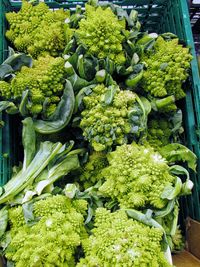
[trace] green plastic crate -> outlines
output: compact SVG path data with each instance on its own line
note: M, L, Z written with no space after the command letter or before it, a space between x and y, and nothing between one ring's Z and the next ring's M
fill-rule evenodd
M191 172L191 177L195 185L192 196L182 199L182 213L183 218L189 215L195 219L200 220L200 139L200 85L199 76L193 40L190 23L187 0L127 0L119 1L110 1L121 6L128 11L135 8L139 13L139 17L143 30L160 33L165 32L172 32L178 35L179 38L187 43L191 48L194 58L191 64L192 70L189 83L187 84L188 88L186 99L183 102L183 106L185 133L185 145L195 152L198 158L197 174ZM10 176L10 165L17 153L17 149L15 149L13 153L11 148L12 138L12 132L10 120L7 115L5 118L6 124L4 128L0 130L0 137L1 141L0 146L1 163L0 170L0 184L4 184ZM5 19L4 13L11 10L16 11L20 8L21 2L18 0L0 0L0 62L2 62L6 55L7 44L4 36L7 25ZM57 8L61 7L66 8L75 9L76 5L84 6L86 0L78 1L70 0L66 1L56 0L52 1L44 1L52 8ZM7 158L3 158L3 153L8 154Z

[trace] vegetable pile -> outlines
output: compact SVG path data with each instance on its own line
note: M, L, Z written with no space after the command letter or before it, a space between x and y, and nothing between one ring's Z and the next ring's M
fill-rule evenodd
M179 198L190 194L194 184L190 179L188 170L196 172L196 155L184 145L181 104L180 100L186 96L186 84L189 74L192 57L188 48L179 41L178 37L171 33L153 34L142 32L137 11L133 10L129 14L120 7L110 3L87 2L83 11L79 5L73 13L60 9L52 11L45 3L28 2L23 0L21 9L17 13L9 11L6 15L9 26L6 36L11 45L8 57L0 66L0 110L21 118L22 142L25 155L18 166L13 166L12 176L8 183L0 187L0 243L1 253L7 261L8 266L24 267L55 266L100 267L121 266L164 267L173 266L171 254L184 248L184 242L179 225Z

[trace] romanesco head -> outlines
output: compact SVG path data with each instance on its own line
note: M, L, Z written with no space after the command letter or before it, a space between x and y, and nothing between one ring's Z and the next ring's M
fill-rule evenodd
M124 38L121 32L124 28L125 31L125 26L119 22L117 17L108 6L108 8L97 7L97 8L86 4L86 18L82 19L79 23L79 27L76 31L78 42L79 44L83 44L87 46L90 53L96 56L101 59L108 57L118 64L124 64L125 60L124 52L122 50L122 42Z
M80 127L82 128L84 137L90 142L95 151L103 151L116 145L121 145L128 142L128 135L133 135L134 138L138 138L141 132L145 130L144 114L142 109L140 105L138 104L136 94L128 90L121 91L118 86L116 86L114 95L112 100L110 104L105 103L106 94L109 89L102 84L95 87L90 95L84 97L83 102L86 108L81 112L82 118L80 123Z
M107 157L108 158L109 166L103 169L101 173L105 180L103 184L99 189L102 194L118 201L121 207L130 208L138 208L138 209L146 207L150 205L154 208L163 208L167 202L161 198L161 194L166 186L173 184L175 177L170 175L167 163L158 152L155 152L153 148L149 146L144 146L133 143L129 145L125 144L117 147L116 151L110 152Z
M86 266L90 267L99 266L115 266L122 267L137 266L135 267L144 266L148 266L153 263L151 266L164 266L169 267L170 265L164 257L164 253L161 248L161 243L163 232L159 229L152 228L134 220L128 218L125 211L119 210L113 213L103 208L97 208L95 216L95 227L92 231L92 235L88 239L84 240L83 245L85 253L85 258L81 259L77 266L78 267L82 267Z
M178 39L173 39L169 41L164 40L160 35L155 42L153 50L143 56L142 60L146 62L147 66L147 70L144 72L143 79L143 89L147 92L156 97L163 97L169 95L174 95L177 101L178 100L185 97L185 93L183 89L182 85L186 80L188 76L188 71L192 57L189 52L189 48L183 48L183 46L178 43ZM176 109L175 103L169 107L169 111Z
M37 219L33 225L21 224L21 213L22 207L13 208L10 210L11 232L11 241L6 250L6 258L11 261L17 266L75 266L75 257L74 257L77 247L81 245L82 240L87 238L87 233L84 224L84 218L83 216L84 212L87 208L87 202L84 200L71 200L62 195L55 195L42 200L38 200L34 205L34 215L39 217Z

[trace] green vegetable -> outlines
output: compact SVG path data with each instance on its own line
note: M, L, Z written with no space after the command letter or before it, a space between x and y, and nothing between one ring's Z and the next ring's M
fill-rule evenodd
M125 58L124 54L122 50L122 42L124 37L121 33L122 30L125 29L125 24L123 25L119 22L117 16L115 16L111 9L108 7L104 9L100 7L100 6L96 8L90 5L86 4L85 6L86 10L86 18L82 19L79 23L79 27L76 31L77 40L78 44L84 44L87 48L89 53L94 55L101 59L108 57L118 64L122 64L125 62Z
M91 144L95 151L102 151L112 147L114 145L119 145L127 143L129 134L134 138L138 138L142 132L146 130L146 125L147 115L143 105L138 96L134 93L128 90L121 91L119 87L114 84L107 88L102 83L93 88L88 88L87 92L88 94L83 99L85 109L81 112L82 118L80 126L83 130L83 135ZM92 90L91 94L88 90ZM78 102L80 96L78 94Z
M34 202L32 206L32 213L35 218L34 225L28 225L26 224L24 215L28 215L26 210L25 214L22 206L12 207L9 211L9 220L11 240L5 251L6 258L14 263L16 267L19 267L24 265L33 266L75 266L75 258L74 256L77 248L87 236L84 226L84 215L87 208L87 202L83 200L74 200L72 201L68 198L62 195L58 195L54 196L50 196L45 199Z
M49 120L35 120L34 123L34 127L37 132L44 134L50 134L55 133L59 131L65 127L69 122L73 113L75 102L73 89L71 83L67 80L66 79L65 89L60 101L57 106L54 112L48 119Z
M159 36L153 45L152 49L147 53L143 55L142 59L146 64L147 68L143 75L143 87L144 91L149 92L152 96L157 97L164 97L168 95L174 95L176 100L180 99L185 97L185 93L182 87L182 83L185 82L188 76L188 71L192 57L189 53L189 49L182 46L183 45L178 44L178 38L166 41L160 36Z
M175 190L174 187L177 178L170 174L170 170L164 158L150 146L137 145L135 142L130 145L126 145L118 146L116 150L108 154L107 159L108 157L109 166L102 170L101 174L106 181L100 186L99 190L105 197L109 197L118 201L121 207L126 208L144 209L150 205L152 208L161 209L166 206L168 202L167 198L168 196L163 197L165 190L169 187Z
M17 49L19 51L31 54L33 57L37 57L42 54L49 54L53 56L58 56L59 54L64 48L68 41L68 36L73 35L69 28L68 24L65 23L65 20L69 18L69 12L62 9L57 10L53 11L44 3L39 3L38 5L34 5L26 1L23 1L21 9L17 13L13 12L6 13L6 18L11 28L6 32L6 36L14 45Z
M155 266L171 266L171 264L167 261L161 248L161 243L163 235L163 231L161 229L148 226L135 220L129 219L125 211L121 210L112 213L104 208L97 208L95 216L95 226L90 237L83 241L83 245L85 253L85 258L82 258L76 267L91 266L117 266L121 267L136 266L147 266L149 262L154 263Z
M160 152L164 158L165 157L168 161L169 162L181 162L179 161L187 162L189 168L190 168L195 171L196 169L196 162L197 158L195 154L190 150L188 148L181 144L175 143L171 144L169 144L163 147L160 151Z

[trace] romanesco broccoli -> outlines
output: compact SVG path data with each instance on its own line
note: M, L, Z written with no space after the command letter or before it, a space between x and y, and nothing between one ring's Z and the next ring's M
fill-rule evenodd
M125 58L124 53L122 47L122 42L124 38L121 32L124 28L125 31L125 23L120 23L116 15L112 11L109 7L104 9L100 6L96 8L87 4L85 5L86 11L86 18L82 19L79 23L79 27L76 31L78 43L86 45L88 49L88 52L96 56L101 59L108 57L116 63L121 64L125 62Z
M183 46L178 43L178 39L173 39L169 41L165 41L160 35L156 41L153 49L151 52L144 54L142 59L147 65L147 69L143 75L143 87L145 91L150 92L150 94L156 97L163 97L169 95L174 95L177 100L185 97L185 93L182 87L183 82L187 79L188 75L188 71L192 57L189 52L189 48L183 48Z
M93 152L89 157L89 159L87 163L83 166L81 174L79 178L82 183L83 181L84 188L86 189L94 185L99 181L102 179L101 170L107 166L108 164L107 157L106 159L106 154L101 152Z
M168 166L164 158L157 152L155 152L153 148L149 146L145 146L132 143L133 144L118 146L116 151L110 152L107 157L108 158L109 166L102 170L102 175L106 180L99 189L101 193L119 201L121 207L142 209L149 206L160 209L164 207L168 202L160 197L164 189L167 185L172 185L175 180L174 176L170 175Z
M95 227L92 231L92 235L88 239L84 240L83 245L85 253L85 258L82 258L76 267L92 267L96 266L107 267L113 266L120 267L144 267L148 266L155 267L169 267L171 266L164 257L164 253L161 248L161 244L163 232L157 228L152 228L134 220L128 218L125 212L121 210L111 213L110 211L103 208L99 208L96 210L95 223Z
M14 262L16 267L29 266L43 266L47 267L52 266L68 266L72 267L75 266L75 260L74 256L76 248L81 245L82 239L87 239L87 234L84 225L84 218L82 214L87 208L87 202L83 200L76 200L75 203L65 196L59 195L55 195L42 200L40 200L34 204L34 213L38 220L31 226L25 224L23 216L22 207L12 208L10 210L9 215L11 223L11 241L6 250L6 258L11 261ZM80 212L80 208L85 209Z
M82 128L84 137L90 142L95 151L102 151L115 145L120 145L126 143L128 139L128 135L132 134L134 138L138 138L141 132L145 130L146 116L144 119L144 111L141 107L137 101L137 95L129 90L121 91L117 85L116 90L113 99L110 104L105 104L105 96L109 89L102 84L95 87L90 95L85 96L83 100L85 107L81 114L82 115L82 119L80 123L80 127Z
M14 44L18 51L28 53L35 57L45 53L48 53L53 56L58 56L59 54L64 48L67 42L66 37L66 31L68 26L65 22L66 19L69 18L69 12L62 9L57 10L53 11L44 3L40 2L38 5L34 5L26 1L22 1L22 6L19 12L10 12L5 15L10 25L10 29L6 33L6 37Z
M54 58L50 56L46 56L44 57L39 57L38 60L35 60L32 68L22 67L21 71L17 73L15 77L11 81L10 93L14 101L21 100L22 92L28 89L29 91L29 101L27 105L29 112L33 115L37 115L43 111L43 104L45 100L46 106L44 111L44 115L49 116L55 111L56 107L56 103L59 101L64 89L65 77L64 59L60 57Z

